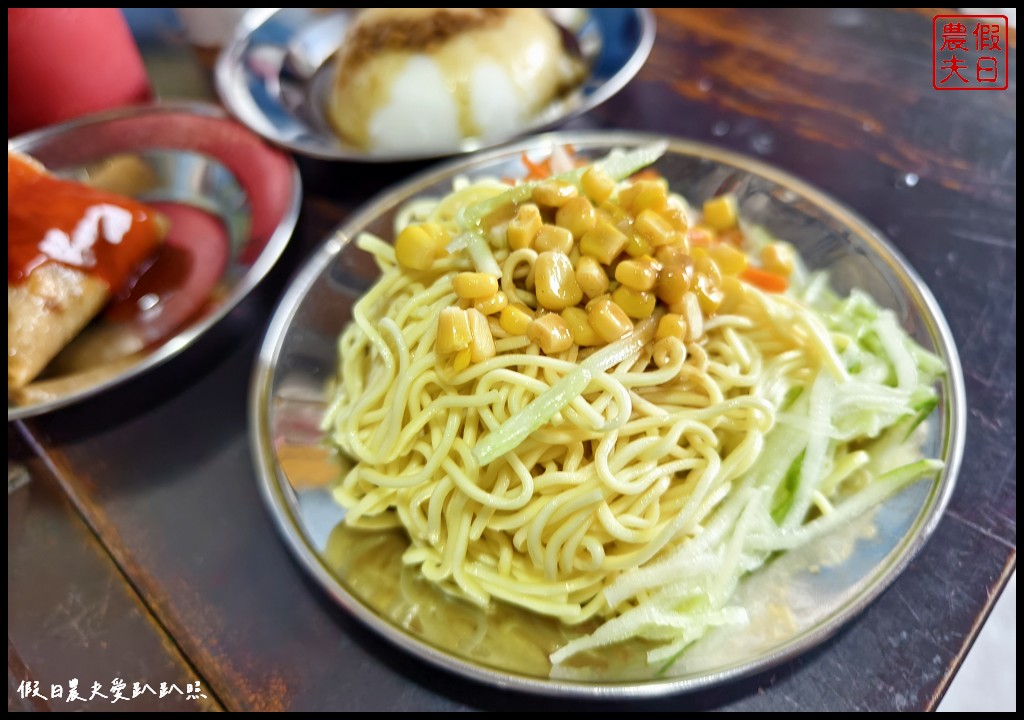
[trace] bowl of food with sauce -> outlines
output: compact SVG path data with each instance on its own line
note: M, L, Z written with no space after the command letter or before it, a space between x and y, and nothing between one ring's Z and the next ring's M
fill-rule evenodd
M373 162L411 160L459 154L497 145L514 137L557 125L602 103L624 87L644 63L654 42L655 18L648 9L561 8L557 9L467 8L283 9L256 9L244 17L233 40L222 52L216 66L217 91L228 110L257 133L295 152L322 159Z
M295 227L301 194L300 179L293 160L229 118L217 107L199 103L146 105L103 112L13 138L8 143L8 378L9 420L40 414L84 399L158 365L183 350L232 309L258 283L278 258Z

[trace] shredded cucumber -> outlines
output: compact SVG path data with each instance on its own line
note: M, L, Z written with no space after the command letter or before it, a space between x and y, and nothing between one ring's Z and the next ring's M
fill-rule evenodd
M716 626L746 624L747 614L730 599L740 580L775 554L808 545L832 533L921 478L935 477L943 463L930 459L893 463L896 448L904 448L911 433L936 407L935 381L944 370L940 361L913 341L896 321L895 315L859 291L840 301L828 288L822 275L808 277L803 287L812 297L820 327L815 332L844 340L835 344L841 375L823 361L816 376L777 394L776 421L754 466L736 481L696 534L645 566L624 571L604 592L606 604L619 612L591 634L569 642L552 654L553 676L572 675L566 663L578 653L636 638L657 642L646 658L653 670L663 675L701 637Z
M473 450L473 455L480 466L484 466L519 446L532 433L547 423L560 411L585 392L594 376L636 355L650 341L656 327L652 319L639 324L630 335L606 346L589 357L528 404L525 408L488 434Z

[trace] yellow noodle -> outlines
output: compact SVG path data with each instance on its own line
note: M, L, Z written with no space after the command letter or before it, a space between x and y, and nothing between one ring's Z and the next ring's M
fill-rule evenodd
M572 624L600 616L612 618L647 597L646 591L610 607L604 592L626 571L657 562L699 535L756 461L792 387L808 387L827 372L838 381L848 376L835 340L820 321L790 298L749 289L729 313L708 318L700 339L674 343L654 363L651 345L592 377L582 392L515 448L481 468L474 457L473 448L578 367L595 350L575 346L559 356L545 356L528 338L507 336L492 316L496 355L456 372L434 350L440 309L458 304L452 281L456 272L474 269L465 253L454 252L419 272L398 267L393 248L373 239L361 245L376 258L382 276L354 308L353 319L338 341L340 364L325 425L331 442L354 463L334 489L335 499L347 508L346 523L355 528L403 527L410 543L401 560L448 593L486 607L495 599ZM502 191L501 184L464 185L437 204L419 202L399 214L401 225L417 220L451 222L469 204ZM494 251L501 270L500 286L510 301L537 306L530 279L539 254L531 249ZM842 449L827 465L827 489L852 480L866 460L862 451ZM827 491L798 499L825 514L833 510Z

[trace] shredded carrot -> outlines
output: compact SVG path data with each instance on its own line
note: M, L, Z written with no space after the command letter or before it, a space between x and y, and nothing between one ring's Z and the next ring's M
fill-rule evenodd
M741 271L740 278L745 281L768 292L782 293L788 288L788 279L781 275L769 272L757 268L749 267Z
M632 181L651 180L657 180L662 179L662 175L656 170L652 168L647 168L634 174L631 178Z
M718 238L719 242L728 243L738 248L742 248L744 244L744 238L741 230L737 228L723 231L719 233Z
M527 172L526 179L530 181L545 179L551 175L550 162L550 158L546 159L540 163L533 163L524 151L521 157L523 165L527 168Z

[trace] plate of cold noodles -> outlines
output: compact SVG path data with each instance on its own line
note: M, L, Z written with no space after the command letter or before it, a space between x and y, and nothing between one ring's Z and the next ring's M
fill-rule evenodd
M294 281L273 319L257 365L252 398L253 431L263 492L284 536L303 564L341 604L384 636L434 663L486 682L552 694L638 696L695 689L762 669L815 645L851 619L894 580L931 533L951 493L963 446L962 374L948 328L931 294L901 257L868 225L826 196L771 167L708 146L632 133L576 133L544 136L425 173L370 203L332 236Z

